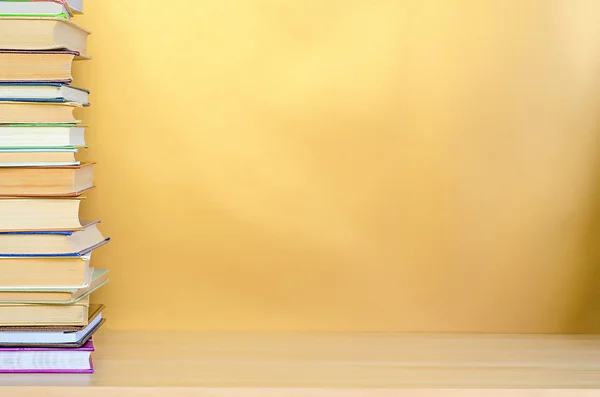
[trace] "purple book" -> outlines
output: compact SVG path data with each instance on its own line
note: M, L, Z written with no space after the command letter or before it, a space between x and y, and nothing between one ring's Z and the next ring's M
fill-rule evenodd
M30 347L8 348L0 348L0 373L93 373L94 371L91 354L94 350L93 340L91 338L86 344L79 348L42 348Z

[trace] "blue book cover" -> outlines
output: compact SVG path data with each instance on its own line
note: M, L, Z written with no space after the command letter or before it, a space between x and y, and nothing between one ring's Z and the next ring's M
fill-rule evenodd
M3 235L54 235L69 236L73 235L74 231L18 231L14 232L0 232L0 236Z
M37 87L64 87L62 86L68 87L72 89L82 91L89 94L91 92L88 90L83 88L75 87L69 84L57 82L0 82L0 87L5 86L14 86Z
M91 246L85 248L78 252L62 253L8 253L0 252L0 258L16 258L39 257L54 257L59 258L72 257L76 258L81 257L106 244L110 241L110 238L104 238L103 240ZM12 235L13 236L35 235L40 236L60 236L69 237L76 233L80 233L83 231L14 231L12 232L0 232L0 239L4 236ZM98 220L84 220L82 223L84 230L93 227L101 222Z
M80 103L84 106L89 106L87 97L89 93L88 90L71 86L63 83L41 82L0 82L0 101L11 102L33 102L62 103L75 102Z
M81 257L106 244L110 241L110 238L106 238L105 240L93 246L87 248L81 251L73 253L55 254L30 254L8 253L0 253L0 258L25 258L34 257L57 258L62 258L69 257L74 258Z

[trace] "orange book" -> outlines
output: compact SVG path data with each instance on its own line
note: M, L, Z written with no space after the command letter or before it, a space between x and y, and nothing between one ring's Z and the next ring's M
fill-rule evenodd
M68 83L72 82L72 63L75 57L78 53L71 51L31 51L9 50L0 50L0 82L51 82Z
M81 121L74 118L73 112L76 107L81 107L81 105L76 103L27 102L0 101L0 124L29 124L33 123L48 124L75 124Z
M0 167L0 196L9 197L56 196L76 196L93 187L93 163L85 163L80 165L72 166L28 167Z

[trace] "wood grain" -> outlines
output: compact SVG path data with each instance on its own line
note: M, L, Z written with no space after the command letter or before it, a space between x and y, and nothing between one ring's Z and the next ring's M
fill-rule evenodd
M251 333L135 332L105 331L96 336L97 351L93 355L97 371L95 375L0 375L0 396L24 395L71 396L129 395L134 389L137 396L265 396L375 396L443 396L448 395L481 396L561 396L565 395L600 396L600 364L600 337L585 336L444 335L350 334L339 333L316 334Z

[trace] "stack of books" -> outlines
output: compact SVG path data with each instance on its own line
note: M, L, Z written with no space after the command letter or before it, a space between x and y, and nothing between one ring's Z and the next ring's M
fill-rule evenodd
M94 165L77 161L77 151L85 146L85 128L74 116L74 109L88 105L88 91L70 86L73 61L87 59L86 45L89 32L72 22L72 16L83 11L81 0L0 0L0 372L58 372L93 373L91 357L94 347L92 335L100 328L105 320L102 315L103 306L90 304L90 294L107 283L107 270L95 269L90 262L94 251L108 242L99 229L99 221L80 219L80 205L88 190L94 188L93 177Z

